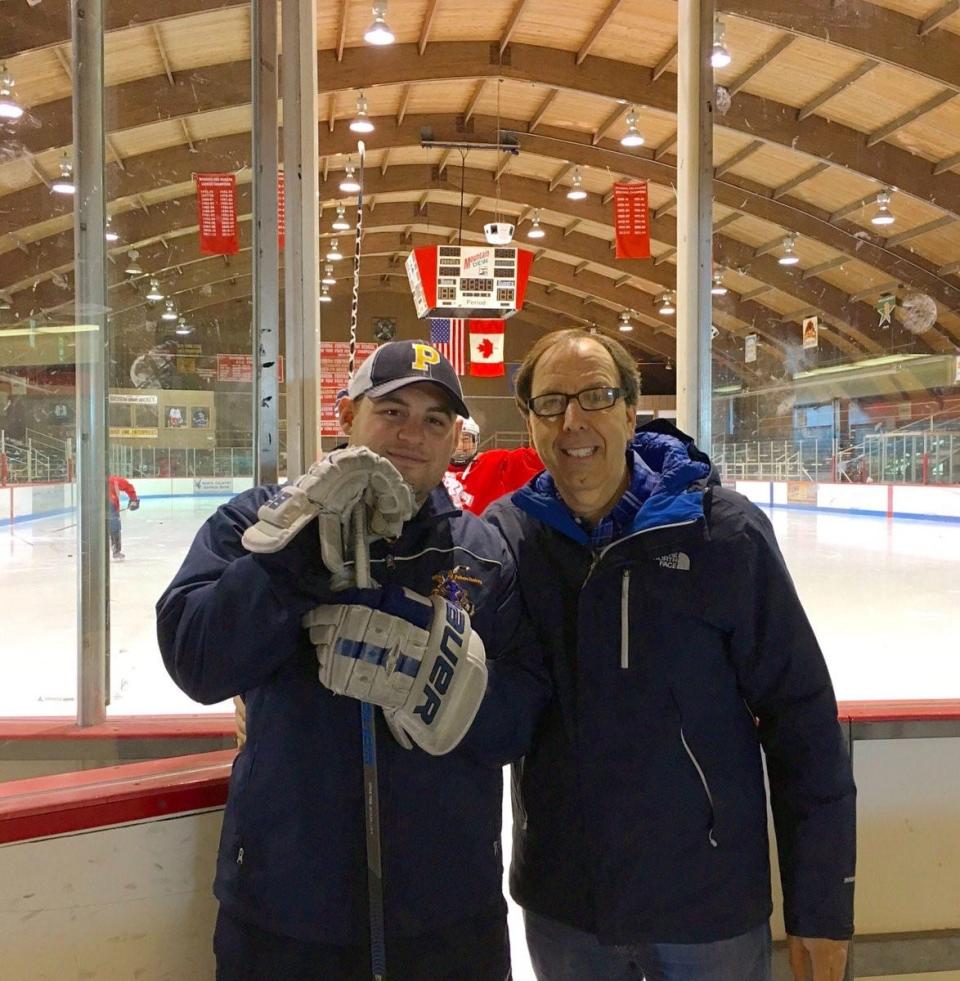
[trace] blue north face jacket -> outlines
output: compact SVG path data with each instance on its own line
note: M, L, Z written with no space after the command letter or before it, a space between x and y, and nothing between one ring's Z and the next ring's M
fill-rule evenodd
M789 933L802 936L845 938L851 936L855 842L855 790L827 668L765 515L744 497L718 486L705 457L676 428L656 422L638 431L632 448L659 477L631 527L609 546L594 552L587 535L551 492L545 474L489 507L484 516L502 530L517 560L518 580L544 650L549 652L556 693L525 759L514 767L514 850L510 889L521 906L598 935L602 943L668 942L702 943L738 935L765 921L771 912L766 803L761 748L767 763Z
M229 914L273 933L340 946L365 943L369 937L362 783L360 702L333 694L318 683L316 654L300 624L302 615L317 604L335 601L321 559L316 522L309 524L284 550L268 556L246 553L240 537L277 488L260 486L221 506L200 530L179 572L158 603L158 636L166 667L177 684L195 700L210 704L240 693L247 703L247 742L234 763L219 850L215 893ZM541 668L521 608L513 561L499 533L476 517L454 509L443 489L437 488L395 543L377 542L370 547L372 576L381 584L396 583L426 595L438 591L465 607L485 644L489 663L488 690L473 727L457 750L441 758L399 747L377 712L378 758L387 938L417 936L505 905L502 898L501 817L502 765L526 751L536 718L549 695L549 678Z

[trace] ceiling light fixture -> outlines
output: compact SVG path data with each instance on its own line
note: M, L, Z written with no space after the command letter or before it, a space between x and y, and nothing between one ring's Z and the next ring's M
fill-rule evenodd
M350 130L357 133L368 133L373 132L375 127L369 117L367 101L361 92L357 100L356 107L356 115L349 125Z
M193 329L190 325L187 324L184 317L180 316L177 323L176 334L183 336L189 335Z
M332 264L327 263L324 268L324 274L321 280L321 284L327 286L332 286L336 284L336 280L333 275L333 268Z
M668 357L665 364L665 370L673 372L673 364L672 359Z
M893 224L896 219L894 214L890 211L891 191L887 188L877 194L876 201L878 209L871 218L871 224L878 226L888 226Z
M348 194L360 192L361 188L359 183L356 178L355 167L348 157L345 167L345 175L339 186L341 191Z
M160 318L167 321L177 321L179 316L176 310L174 300L168 298L165 302L165 308Z
M732 58L725 44L725 26L723 20L719 16L714 19L714 31L713 42L710 61L713 68L724 68L731 64Z
M799 257L795 254L796 233L790 233L783 239L783 253L778 259L778 263L783 266L791 266L799 263Z
M334 231L350 231L350 226L345 217L345 207L341 204L337 206L337 214L331 226Z
M657 300L659 307L659 314L670 316L676 313L675 298L673 292L668 292L661 295Z
M627 131L620 141L622 145L629 148L642 146L645 142L644 137L638 132L638 115L636 107L632 106L626 117Z
M23 110L13 97L14 80L7 69L6 63L0 66L0 119L16 121L23 115Z
M711 294L715 296L722 296L727 294L728 290L722 281L723 272L720 268L714 271L711 289Z
M0 310L8 310L12 308L12 298L6 294L0 293Z
M582 176L580 167L576 166L573 172L572 187L567 193L567 198L571 200L582 200L587 197L587 193L582 186Z
M151 277L148 291L146 294L146 300L153 302L157 302L164 299L164 294L161 292L157 278Z
M372 4L373 21L364 34L364 40L370 44L380 46L392 44L395 39L394 34L386 22L386 17L388 5L386 0L377 0Z
M332 298L329 294L328 286L324 286L319 297L319 302L326 303L332 302Z
M143 275L144 271L137 261L139 253L135 248L127 251L128 260L124 268L125 274L132 276Z
M533 216L531 226L527 233L527 237L531 239L540 239L545 237L545 233L540 224L540 209L536 209Z
M105 240L112 243L119 241L119 235L111 226L111 220L109 216L107 216L105 226Z
M65 152L59 164L59 177L51 185L51 191L58 194L71 195L75 193L75 186L73 178L73 168L70 160Z
M326 255L326 259L331 262L339 261L343 259L343 254L340 252L339 247L338 239L334 238L330 242L329 250Z
M630 312L627 310L623 310L619 316L619 322L618 329L622 332L630 332L634 329L630 319Z

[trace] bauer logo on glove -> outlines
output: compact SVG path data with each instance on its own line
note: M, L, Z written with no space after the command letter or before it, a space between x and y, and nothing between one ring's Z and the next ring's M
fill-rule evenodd
M405 748L412 748L411 740L431 755L443 755L456 747L472 723L486 690L487 674L483 642L472 629L467 613L441 596L426 597L395 585L380 589L356 589L341 593L344 603L316 607L302 619L317 650L320 682L332 691L381 706L392 733Z

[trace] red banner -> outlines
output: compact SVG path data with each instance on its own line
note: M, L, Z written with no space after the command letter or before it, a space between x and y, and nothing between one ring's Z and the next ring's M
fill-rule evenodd
M285 245L285 173L282 169L278 171L278 182L277 186L278 198L278 235L279 249L282 251Z
M614 223L616 239L616 258L647 258L651 257L648 199L648 185L646 181L625 183L619 182L614 184Z
M321 341L320 346L321 373L320 382L320 436L338 436L342 435L335 409L337 393L347 387L349 374L349 342L331 341ZM358 342L356 348L355 371L359 368L369 355L377 349L376 343Z
M504 360L504 320L469 320L470 344L470 375L478 377L496 377L505 375Z
M237 211L236 178L234 174L195 174L200 242L200 252L206 254L235 254L239 251Z
M253 379L253 360L252 355L217 354L216 359L217 367L216 374L217 382L252 383ZM284 373L284 357L280 356L277 367L278 371L278 382L282 384L285 380Z

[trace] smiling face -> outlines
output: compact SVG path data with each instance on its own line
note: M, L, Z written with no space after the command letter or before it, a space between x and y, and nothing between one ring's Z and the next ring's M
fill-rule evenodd
M345 396L338 405L341 427L348 436L350 445L363 445L392 462L420 498L424 498L441 480L460 435L463 420L456 415L444 390L433 383L415 383L376 399L362 397L355 400Z
M583 411L576 399L570 399L564 414L544 419L528 411L526 419L532 442L555 482L560 496L576 515L594 523L607 514L626 489L629 479L624 448L634 432L635 408L620 397L610 408L593 411ZM532 397L549 393L575 394L586 389L605 386L620 387L619 373L612 357L602 345L588 337L561 342L547 350L535 364L531 388Z

